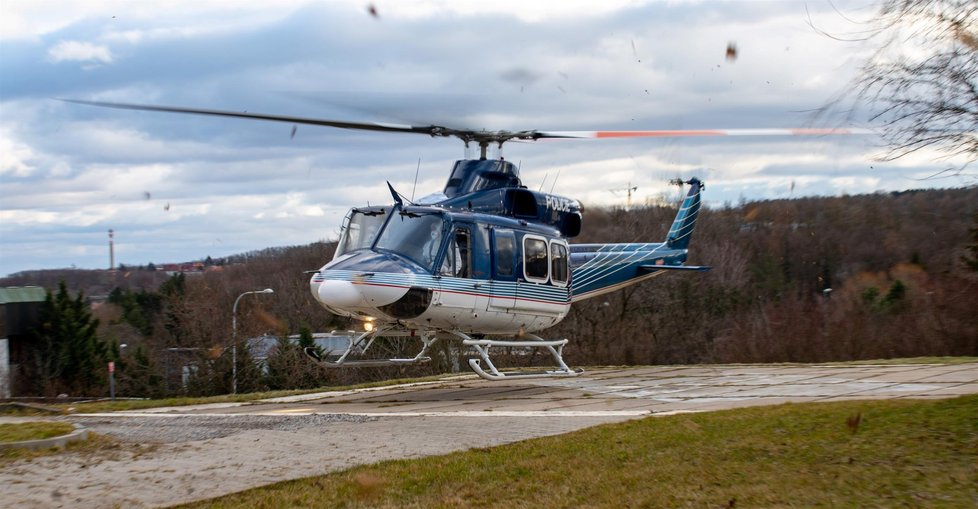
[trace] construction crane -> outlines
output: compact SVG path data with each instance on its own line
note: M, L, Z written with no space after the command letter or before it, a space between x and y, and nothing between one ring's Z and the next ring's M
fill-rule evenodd
M618 188L609 190L617 196L622 192L626 193L627 198L626 203L626 211L630 210L632 203L632 193L637 190L637 186L632 186L631 182L628 182L628 186L624 188Z

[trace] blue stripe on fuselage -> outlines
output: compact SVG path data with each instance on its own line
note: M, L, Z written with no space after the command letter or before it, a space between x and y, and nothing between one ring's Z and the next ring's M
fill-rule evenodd
M570 300L568 288L536 283L497 281L479 280L419 274L366 273L361 271L325 270L314 275L311 283L320 283L326 280L339 280L351 282L355 284L409 288L415 287L430 288L445 292L477 296L503 298L515 298L519 300L557 304L568 304ZM472 282L481 282L487 283L488 291L472 291Z

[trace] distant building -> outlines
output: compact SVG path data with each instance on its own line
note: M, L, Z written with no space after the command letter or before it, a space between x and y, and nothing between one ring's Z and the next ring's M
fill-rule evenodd
M39 325L41 304L45 301L47 292L44 288L33 286L26 287L12 287L0 288L0 398L10 398L15 393L14 382L18 377L19 367L26 359L32 330Z
M357 333L353 331L332 331L328 333L313 333L312 336L315 343L327 354L339 354L345 351L352 340L356 338ZM280 338L273 336L266 335L248 339L247 346L249 353L256 364L261 367L262 371L267 373L267 359L273 354ZM294 344L299 344L300 335L289 335L288 340Z

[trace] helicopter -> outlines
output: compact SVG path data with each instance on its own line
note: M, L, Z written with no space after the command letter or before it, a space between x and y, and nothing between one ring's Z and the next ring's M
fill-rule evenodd
M313 348L304 349L310 358L327 368L413 365L430 361L429 351L437 341L454 341L476 352L467 364L479 376L490 381L540 377L573 377L584 371L568 367L562 356L569 339L545 339L535 334L564 320L574 303L605 294L671 272L703 272L711 267L686 264L690 241L698 217L704 183L695 177L681 182L690 186L664 240L639 243L576 244L568 242L582 232L583 208L575 199L528 189L520 179L518 166L503 158L487 158L490 146L501 148L505 142L550 139L710 136L813 136L867 133L864 129L836 128L608 131L488 131L437 126L355 122L244 112L140 104L64 99L72 103L112 108L262 120L338 128L459 138L467 148L479 147L479 158L456 160L443 190L414 201L407 200L388 182L393 205L354 207L343 218L334 257L318 269L308 271L311 295L328 312L363 322L365 331L349 336L345 349L325 355ZM555 367L537 371L500 369L492 360L492 348L540 350L549 354ZM414 355L369 356L391 337L421 345Z

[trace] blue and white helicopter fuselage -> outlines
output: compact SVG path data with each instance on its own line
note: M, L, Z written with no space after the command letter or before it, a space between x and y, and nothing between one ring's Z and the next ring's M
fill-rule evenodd
M318 301L333 313L378 324L389 323L416 330L429 329L456 330L469 334L514 334L519 331L532 332L553 326L566 316L572 303L569 264L569 245L556 229L502 217L454 211L437 207L396 207L355 209L347 217L346 237L340 243L335 257L312 277L311 288ZM379 235L360 238L357 230L366 231L369 222L383 219L386 224L379 225ZM365 216L369 211L379 215Z
M409 363L423 359L428 346L439 338L458 339L477 350L490 371L482 371L478 359L470 363L479 374L491 380L508 376L494 368L487 354L491 346L532 346L550 349L560 369L545 374L575 374L564 365L559 350L568 340L545 341L531 333L554 326L567 316L573 302L608 293L674 269L702 270L706 268L685 266L688 242L699 210L701 183L695 178L664 243L569 244L567 239L580 233L581 217L577 201L515 187L489 188L493 182L506 183L507 174L516 170L506 161L459 161L439 202L426 205L406 205L395 192L396 204L352 209L344 219L334 259L313 273L310 283L313 296L330 312L365 322L365 330L337 360L318 359L328 366L362 363L369 365ZM369 349L373 339L383 334L418 337L424 345L420 354L412 358L363 361L349 360L350 355ZM467 183L477 191L463 192ZM502 336L509 339L484 339L488 336Z

